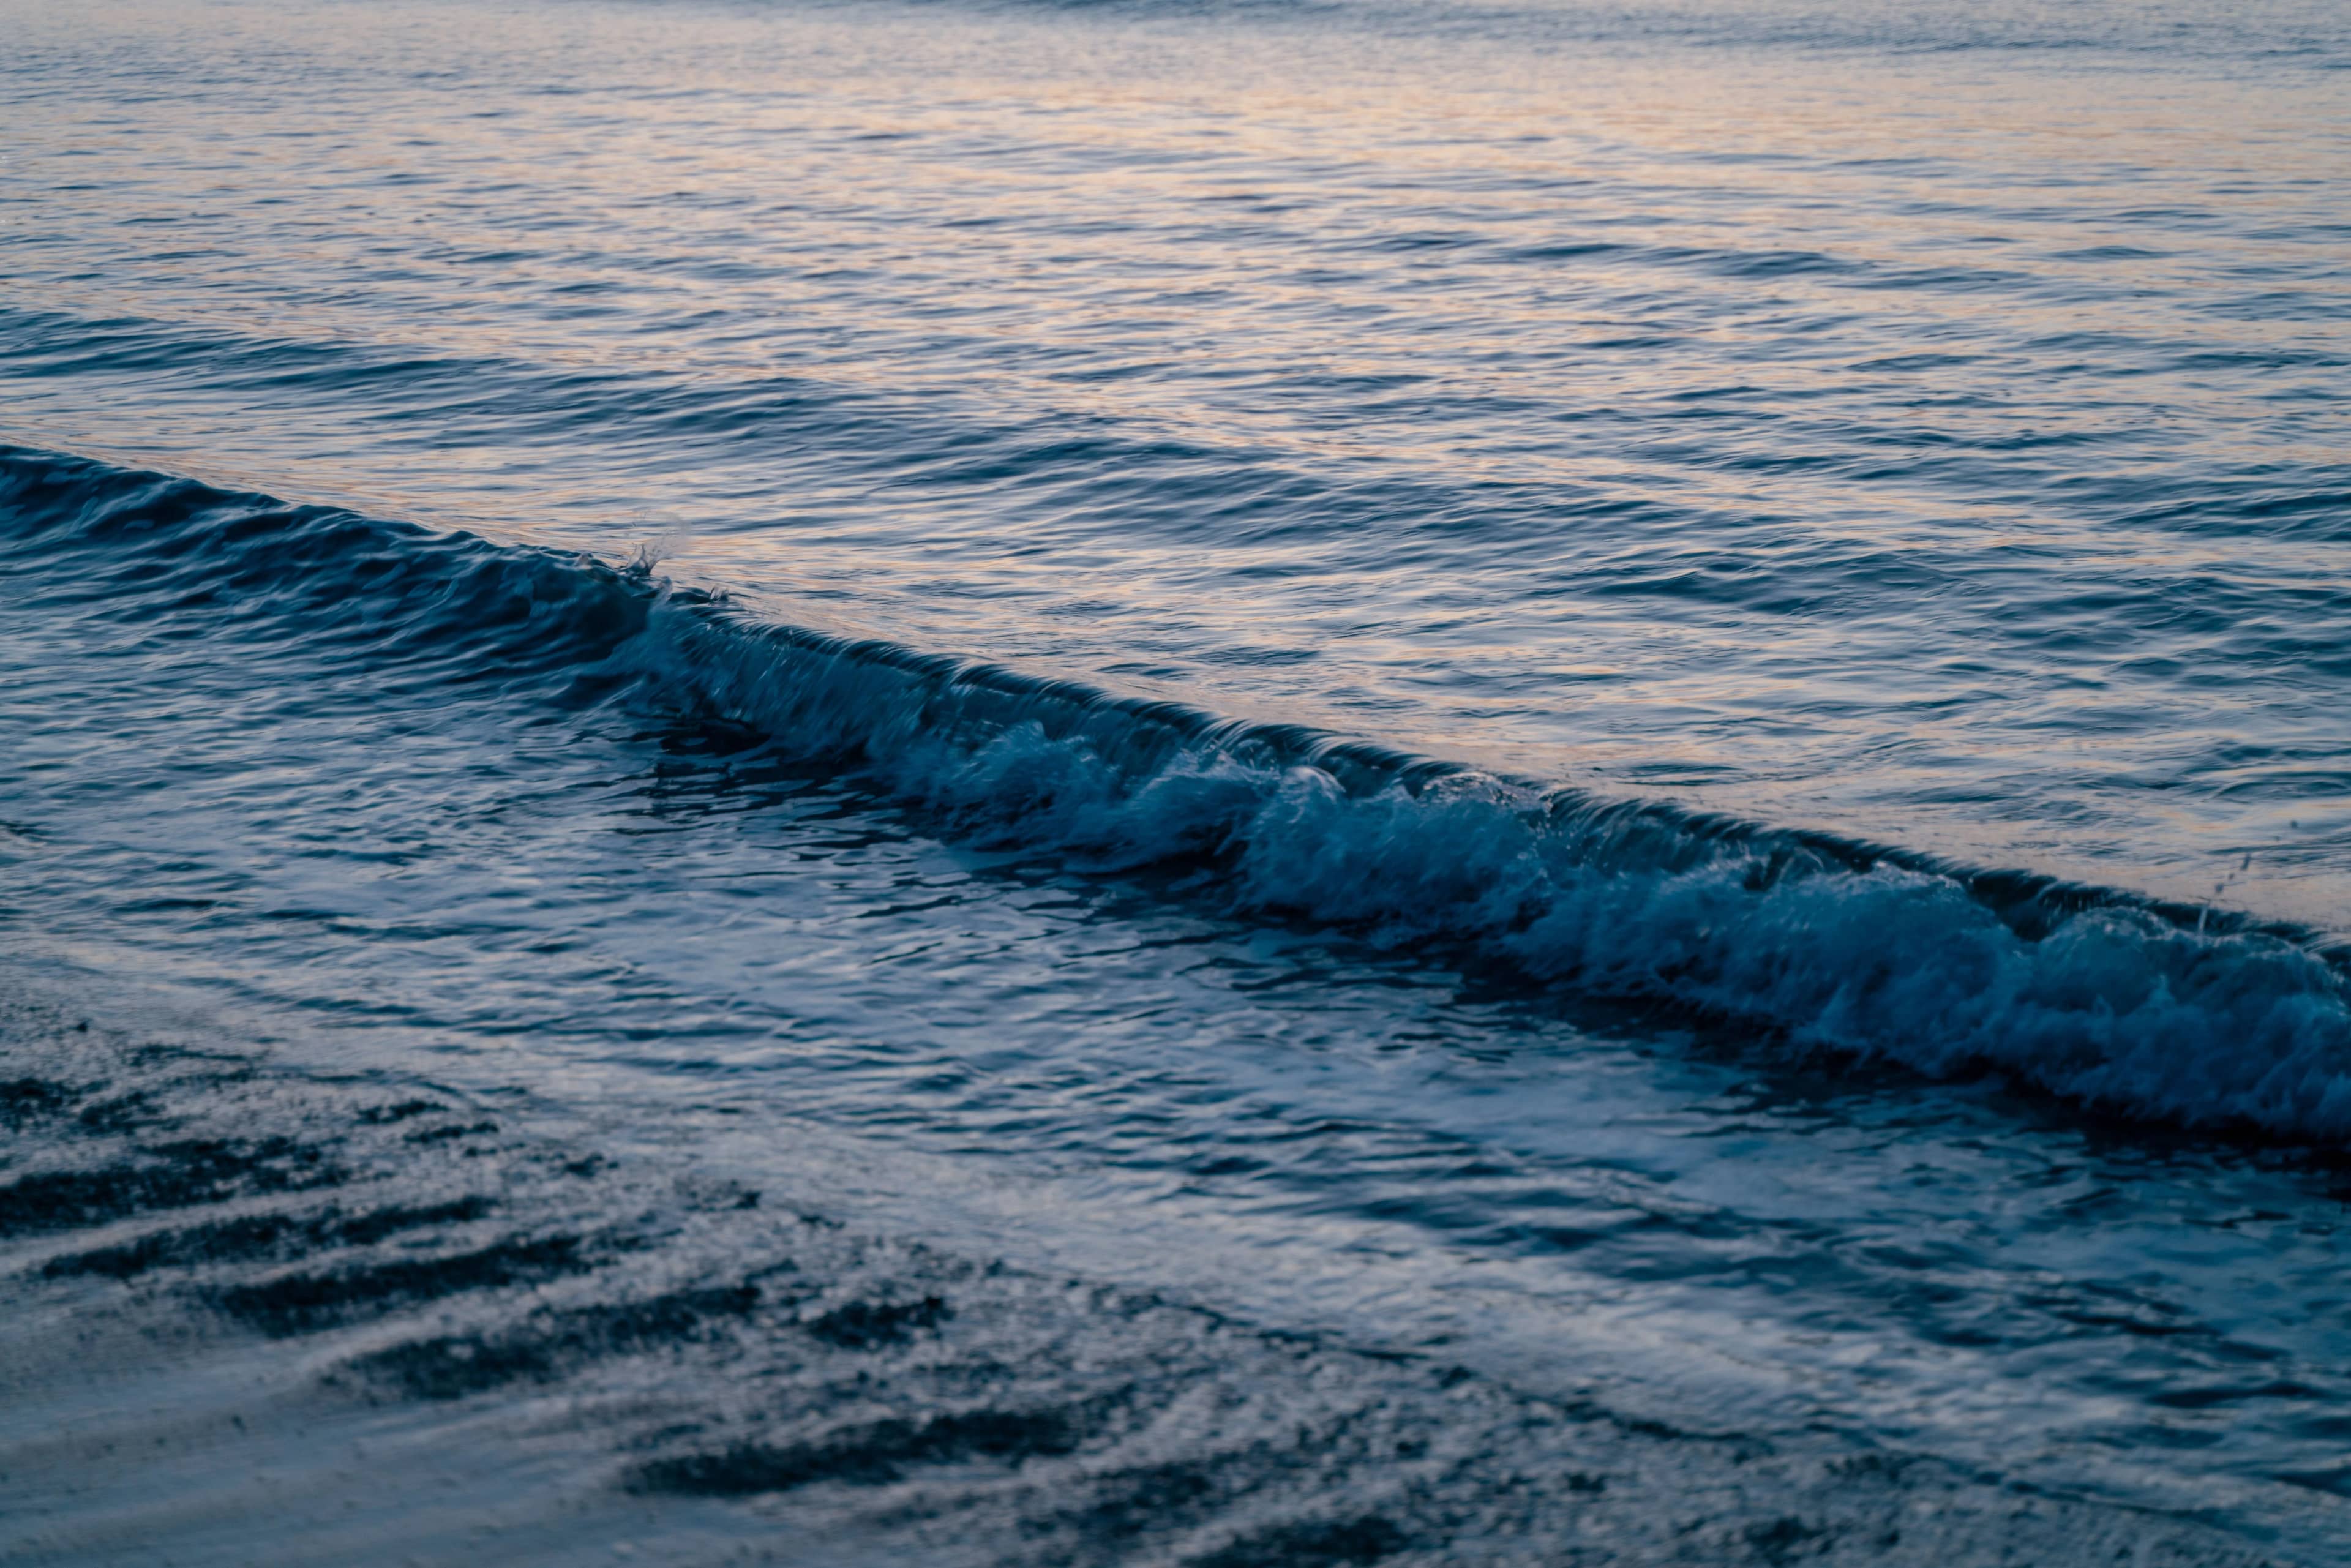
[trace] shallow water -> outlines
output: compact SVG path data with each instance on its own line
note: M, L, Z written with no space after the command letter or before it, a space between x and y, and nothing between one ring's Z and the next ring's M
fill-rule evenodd
M1985 9L1439 5L12 5L0 183L0 874L11 1135L0 1197L16 1377L0 1484L28 1561L570 1560L617 1542L654 1558L1071 1562L2335 1562L2351 1533L2339 1156L2351 1128L2344 282L2346 26L2331 7Z

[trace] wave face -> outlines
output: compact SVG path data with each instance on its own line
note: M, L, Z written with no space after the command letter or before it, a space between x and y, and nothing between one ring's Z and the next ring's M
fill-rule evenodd
M1775 1031L1792 1044L1887 1060L1939 1078L1992 1066L2067 1097L2134 1115L2334 1141L2351 1132L2351 1003L2343 971L2292 931L2022 873L1972 873L1914 855L1569 790L1544 790L1305 730L1234 723L903 650L672 610L619 656L669 695L768 735L791 755L836 759L972 841L998 849L1055 851L1111 870L1197 868L1199 884L1228 908L1366 929L1385 944L1441 949L1613 996L1655 999Z
M1897 851L1509 780L1296 727L1252 725L908 649L770 624L634 570L446 536L22 450L1 453L16 552L78 559L94 599L131 591L142 605L235 604L239 636L264 635L413 682L485 684L534 701L630 698L752 730L791 764L852 778L954 840L1011 853L1050 853L1102 873L1139 873L1232 914L1309 920L1407 948L1761 1029L1791 1047L1891 1061L1937 1078L1995 1068L2064 1097L2131 1116L2334 1142L2351 1134L2351 988L2306 933L2023 873L1971 871Z

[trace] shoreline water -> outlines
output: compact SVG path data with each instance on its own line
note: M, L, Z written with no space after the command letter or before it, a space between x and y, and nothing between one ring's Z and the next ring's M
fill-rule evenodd
M2351 1541L2345 1161L2351 1126L2351 634L2341 96L2351 16L2320 0L2100 0L1946 14L1903 0L1032 5L1022 0L0 0L0 1556L34 1562L920 1561L1006 1568L2077 1563L2334 1564Z

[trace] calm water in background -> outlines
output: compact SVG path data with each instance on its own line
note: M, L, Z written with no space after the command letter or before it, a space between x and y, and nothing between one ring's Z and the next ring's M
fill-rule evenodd
M0 83L1 907L24 1041L47 1015L268 1050L303 1074L537 1093L630 1142L700 1151L754 1186L822 1188L883 1236L1205 1305L1254 1329L1468 1370L1479 1386L1689 1436L1584 1488L1537 1455L1503 1465L1583 1523L1495 1514L1504 1480L1364 1457L1302 1501L1217 1481L1081 1540L969 1479L982 1559L1303 1561L1492 1555L1585 1561L1884 1560L1850 1466L1923 1454L1984 1496L2067 1508L2040 1561L2132 1550L2336 1561L2351 1533L2351 1326L2329 1160L2351 1134L2351 31L2336 6L1437 5L10 5ZM787 1520L820 1559L917 1551L866 1468ZM153 1542L20 1479L35 1550L99 1560ZM174 1310L72 1274L24 1312ZM2005 1500L1932 1550L1955 1562L2019 1551ZM883 1468L992 1474L1007 1451L937 1441ZM107 1421L65 1377L9 1436ZM97 1156L36 1119L17 1143L32 1176ZM1463 1453L1504 1454L1520 1428L1481 1405L1458 1416ZM257 1461L206 1448L185 1484L231 1496ZM1107 1436L1012 1458L1106 1473ZM1740 1483L1741 1443L1827 1479ZM1403 1409L1377 1358L1318 1375ZM969 1302L937 1354L999 1361ZM1615 1506L1690 1526L1647 1544L1603 1527ZM517 1490L556 1461L470 1438ZM1185 1427L1150 1462L1217 1447ZM153 1232L139 1206L81 1219Z

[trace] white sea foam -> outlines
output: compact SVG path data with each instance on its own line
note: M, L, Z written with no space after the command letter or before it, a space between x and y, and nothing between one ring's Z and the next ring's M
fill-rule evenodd
M875 644L853 644L666 605L623 655L670 697L760 728L791 754L835 758L967 841L1057 853L1107 870L1175 865L1235 912L1306 917L1395 944L1437 947L1614 996L1655 999L1756 1026L1785 1045L1892 1061L1941 1078L1991 1065L2052 1092L2112 1111L2200 1126L2250 1125L2281 1136L2336 1141L2351 1134L2351 993L2339 968L2287 933L2023 876L1991 877L1887 852L1529 787L1295 731L1253 727Z

